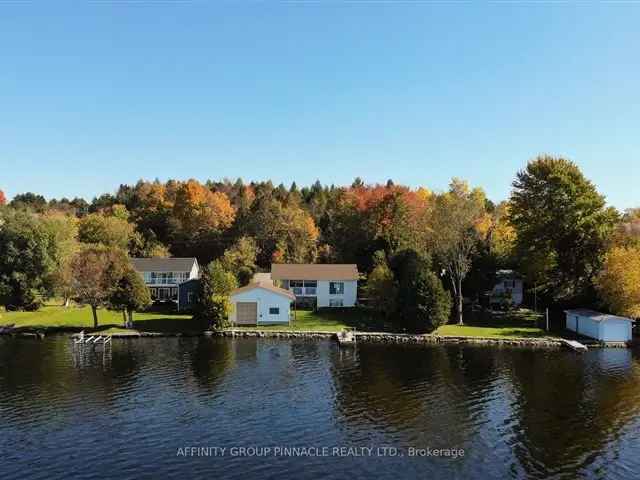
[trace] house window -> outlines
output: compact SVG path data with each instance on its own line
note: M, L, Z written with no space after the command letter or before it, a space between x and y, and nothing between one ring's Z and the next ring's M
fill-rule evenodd
M329 293L332 295L340 295L344 294L344 282L330 282L329 287Z
M280 310L279 307L270 307L269 310L269 314L272 315L279 315Z
M308 295L316 295L317 289L317 281L304 280L304 284L305 294Z
M343 300L341 299L330 299L329 304L330 307L342 307L343 305Z

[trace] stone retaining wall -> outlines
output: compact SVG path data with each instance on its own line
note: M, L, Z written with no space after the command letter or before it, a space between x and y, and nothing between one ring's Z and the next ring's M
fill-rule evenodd
M540 348L558 348L562 346L561 341L545 338L512 338L506 339L482 337L467 337L439 336L427 334L412 334L377 332L354 332L358 342L392 343L435 344L440 343L463 344L493 345L522 346ZM226 337L286 338L321 339L335 338L336 332L292 331L273 331L238 329L230 329L221 331L206 331L205 335Z

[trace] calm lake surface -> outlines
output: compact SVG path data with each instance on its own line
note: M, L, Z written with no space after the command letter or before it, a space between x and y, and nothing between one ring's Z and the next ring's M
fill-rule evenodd
M113 348L78 351L65 336L36 341L0 338L0 479L79 479L266 478L304 479L327 478L637 478L640 473L640 351L619 349L593 350L583 356L568 352L481 347L360 345L355 349L340 349L332 342L250 339L177 338L142 340L114 340ZM411 457L410 449L464 449L463 457ZM184 447L226 447L224 456L183 456ZM273 452L276 447L298 447L297 457ZM272 451L249 451L243 457L241 447L271 447ZM334 450L340 447L351 447L358 450Z

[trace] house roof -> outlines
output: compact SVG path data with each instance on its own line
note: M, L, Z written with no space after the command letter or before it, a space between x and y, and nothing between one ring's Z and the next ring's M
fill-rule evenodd
M572 309L568 310L564 310L566 314L571 314L591 318L592 320L600 322L610 320L620 320L629 321L633 322L634 320L630 318L608 314L603 313L588 309Z
M271 278L274 280L358 280L359 276L357 265L353 264L272 264Z
M131 261L135 270L139 272L179 272L190 271L195 263L197 263L196 257L184 258L175 257L167 258L158 257L156 258L132 258Z
M230 296L234 296L241 293L253 290L260 288L280 295L285 296L295 301L296 298L294 294L287 290L277 287L272 284L268 283L262 283L254 282L242 287L236 289L231 292Z
M513 270L509 269L502 269L496 271L496 276L503 279L506 278L516 279L520 279L521 275L517 272Z
M273 284L270 273L256 272L258 273L255 273L251 282L252 283L264 283Z

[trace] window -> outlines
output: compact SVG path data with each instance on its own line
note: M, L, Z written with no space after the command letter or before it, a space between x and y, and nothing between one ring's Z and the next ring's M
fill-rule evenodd
M279 315L279 307L270 307L269 310L269 314L272 315Z
M300 280L291 280L289 283L290 287L293 288L299 288L303 287L304 282Z
M305 294L308 295L316 295L317 283L317 281L307 280L304 281Z
M341 299L330 299L329 304L330 307L342 307L343 305L343 300Z
M340 295L344 294L344 282L330 282L329 287L329 293L332 295Z

